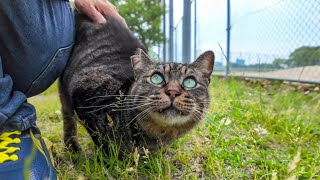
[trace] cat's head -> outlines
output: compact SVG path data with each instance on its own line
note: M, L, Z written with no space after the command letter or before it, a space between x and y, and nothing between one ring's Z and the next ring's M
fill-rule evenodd
M209 99L208 87L214 63L214 54L212 51L208 51L199 56L194 63L190 64L170 63L154 63L143 50L138 50L136 54L131 57L132 64L134 71L135 81L130 91L130 95L134 100L137 107L138 105L141 112L141 116L148 114L150 118L160 124L167 125L177 126L192 122L196 123L202 119L209 104Z

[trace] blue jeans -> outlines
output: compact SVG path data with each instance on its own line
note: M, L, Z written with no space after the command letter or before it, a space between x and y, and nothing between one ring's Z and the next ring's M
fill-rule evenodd
M36 117L35 108L27 102L27 98L39 94L49 87L58 77L63 71L70 56L75 34L74 17L68 1L62 0L0 0L0 96L0 134L4 132L16 130L22 131L36 125Z

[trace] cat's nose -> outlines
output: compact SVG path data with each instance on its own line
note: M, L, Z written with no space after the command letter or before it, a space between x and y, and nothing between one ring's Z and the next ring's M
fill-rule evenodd
M174 80L171 81L170 80L168 84L167 84L165 92L171 99L172 100L176 97L180 95L181 93L181 87L178 81Z
M178 90L168 89L167 91L166 89L166 94L172 99L180 95L182 93Z

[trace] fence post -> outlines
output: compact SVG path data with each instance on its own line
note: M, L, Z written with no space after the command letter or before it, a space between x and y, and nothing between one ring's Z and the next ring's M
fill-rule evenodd
M163 62L166 62L166 55L167 57L166 52L167 51L166 44L166 2L167 1L163 0L163 8L165 12L164 11L163 20L163 37L164 35L163 39L164 37L163 42Z
M182 26L182 51L183 63L190 63L191 58L190 54L191 56L191 1L189 0L184 0L184 4Z
M194 0L194 60L196 60L197 56L197 2L198 1Z
M230 33L231 33L230 16L231 11L230 8L230 0L227 0L227 29L226 27L227 35L227 47L226 58L227 56L226 61L227 61L226 64L226 72L225 76L228 77L230 74Z
M175 51L174 49L175 53L175 59L177 62L178 58L178 53L177 55L178 50L176 49L178 49L178 45L177 38L178 37L177 33L177 29L181 22L182 22L183 18L182 16L181 18L178 22L174 27L174 31L175 43L174 42L175 46Z
M170 0L169 3L169 57L168 62L173 62L174 58L173 56L174 48L174 20L173 15L174 17L173 2L173 0Z

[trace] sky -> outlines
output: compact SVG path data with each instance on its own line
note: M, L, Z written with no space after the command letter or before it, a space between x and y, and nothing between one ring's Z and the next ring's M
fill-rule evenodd
M304 46L320 46L320 0L231 0L231 61L235 61L238 58L245 59L247 64L261 63L263 62L270 63L276 58L288 58L289 54L299 47ZM226 13L227 6L226 0L197 0L197 37L197 56L207 50L213 50L216 55L216 60L223 62L225 61L218 44L219 42L225 53L226 45ZM183 15L183 0L174 0L174 23L176 26ZM181 62L182 37L182 25L180 22L175 33L177 36L177 43L176 48L178 52L174 58ZM192 3L192 25L194 25L194 7ZM192 26L192 42L194 42L193 31ZM194 44L192 44L192 57L194 57L193 52L193 48Z

